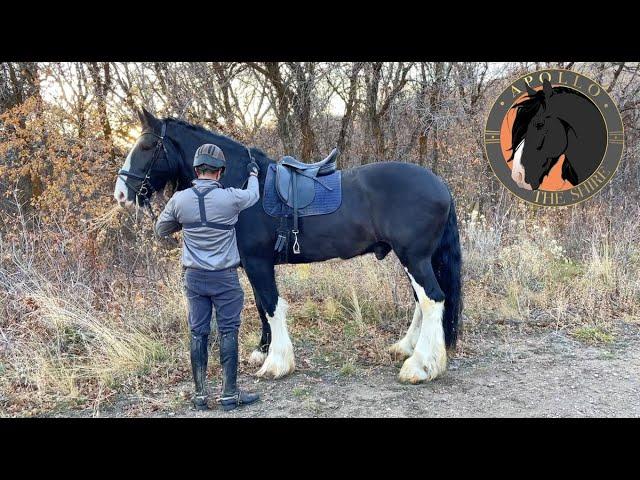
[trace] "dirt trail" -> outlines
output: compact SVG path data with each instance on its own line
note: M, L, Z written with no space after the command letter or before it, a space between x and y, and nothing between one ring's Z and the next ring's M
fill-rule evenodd
M190 409L186 397L192 386L186 382L143 401L138 397L123 398L100 411L100 416L291 417L595 417L640 417L640 329L638 325L624 324L613 343L597 346L586 345L561 332L522 332L520 328L507 328L465 338L462 352L451 359L445 376L433 382L419 386L403 385L397 382L398 366L357 366L353 373L346 375L334 366L317 366L296 371L293 375L281 380L257 380L249 375L241 375L241 385L255 389L264 397L260 403L227 414L217 409L206 412L196 412ZM92 415L91 411L74 412L74 415ZM297 350L300 359L311 353Z

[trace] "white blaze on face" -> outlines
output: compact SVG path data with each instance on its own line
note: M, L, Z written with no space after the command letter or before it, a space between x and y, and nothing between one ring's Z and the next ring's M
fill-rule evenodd
M532 187L526 183L525 178L525 170L521 162L521 158L523 153L524 145L525 141L523 139L516 149L513 160L512 171L511 177L518 185L521 188L529 190L532 190Z
M122 206L129 206L133 205L133 201L128 199L128 188L122 176L118 175L114 191L114 197L117 202ZM131 165L131 159L133 148L129 153L121 170L130 171Z
M268 354L262 366L256 374L259 377L267 376L274 378L279 378L292 372L295 368L295 364L293 348L287 329L286 320L286 314L288 307L287 302L282 298L278 297L277 304L273 316L267 316L272 335Z

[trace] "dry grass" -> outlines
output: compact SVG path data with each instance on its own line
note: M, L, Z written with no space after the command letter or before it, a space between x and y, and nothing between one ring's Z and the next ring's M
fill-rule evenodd
M25 234L16 241L0 240L0 307L3 313L0 323L0 415L37 415L63 408L91 407L95 410L118 394L148 395L149 391L189 379L188 339L177 249L143 243L136 247L150 257L134 252L143 274L134 276L129 264L98 269L80 255L69 258L60 252L57 244L29 243ZM578 340L590 343L614 342L617 321L638 321L640 289L637 273L640 263L636 225L630 224L613 231L594 228L577 238L559 232L543 221L532 221L528 213L518 212L488 219L476 212L460 215L464 255L465 297L465 329L511 321L544 328L565 329ZM276 268L280 293L290 302L290 331L296 346L314 352L313 361L333 366L340 375L349 376L363 365L391 363L386 347L405 332L414 308L410 284L393 254L379 262L372 256L305 265L284 265ZM242 332L241 354L245 359L258 340L260 325L246 276L241 275L247 298ZM117 214L111 211L100 220L91 235L103 235ZM69 247L82 239L65 238ZM217 372L217 362L212 362L212 375ZM149 234L141 230L134 239Z
M628 248L638 241L630 238L638 234L636 227L630 224L623 231L604 233L595 228L587 237L579 238L584 248L571 251L563 245L568 242L557 231L541 222L528 224L525 218L512 217L499 232L493 222L489 222L473 213L463 221L465 260L465 311L467 316L478 321L494 321L505 318L525 322L532 322L570 329L586 325L596 326L600 323L637 317L639 312L640 286L636 272L639 266L636 247ZM623 235L628 235L630 240L621 240Z

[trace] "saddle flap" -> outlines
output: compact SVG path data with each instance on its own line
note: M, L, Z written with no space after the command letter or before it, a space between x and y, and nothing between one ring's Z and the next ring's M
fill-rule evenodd
M284 203L288 203L291 180L291 174L286 167L278 164L276 167L276 189L278 194Z
M296 196L298 209L306 207L312 203L315 197L315 182L313 178L317 175L318 168L308 169L303 174L279 164L276 168L276 187L278 194L284 203L290 207L294 208L293 199L294 201L292 176L296 174L297 194Z

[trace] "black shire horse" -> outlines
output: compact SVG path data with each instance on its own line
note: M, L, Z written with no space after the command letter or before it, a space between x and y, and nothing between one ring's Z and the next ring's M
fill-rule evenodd
M414 383L435 379L446 370L446 348L454 346L458 335L462 292L460 247L454 201L445 183L428 170L413 164L394 162L380 162L342 171L342 203L334 213L300 218L299 240L303 253L294 254L289 244L289 263L317 262L339 257L345 259L372 252L381 260L393 249L405 268L413 288L416 305L412 323L406 335L389 349L406 360L400 371L400 381ZM123 205L146 205L153 193L172 183L179 189L187 188L194 177L192 159L198 146L212 142L223 149L228 165L221 181L225 187L243 188L248 176L246 166L250 160L246 146L227 137L172 118L161 120L144 110L139 115L144 131L130 152L123 168L129 175L119 175L114 194L116 200ZM235 228L242 265L252 285L263 328L260 344L251 355L250 362L262 365L256 375L277 378L292 372L295 366L292 344L287 331L286 320L287 303L279 294L275 279L276 256L273 250L280 219L265 214L261 201L241 213ZM268 165L274 162L258 149L251 148L251 154L260 167L259 183L262 197Z
M580 92L567 87L552 87L549 81L544 79L542 90L537 91L527 86L528 98L512 107L518 110L512 129L511 157L508 161L513 160L512 178L522 189L537 190L545 177L563 153L565 157L562 167L562 178L575 186L590 177L601 163L606 147L606 127L602 116L596 105Z

